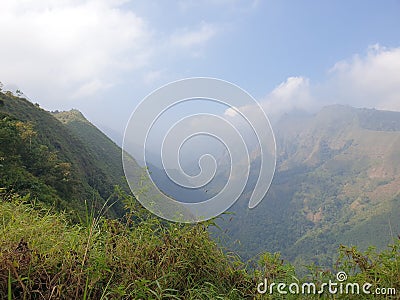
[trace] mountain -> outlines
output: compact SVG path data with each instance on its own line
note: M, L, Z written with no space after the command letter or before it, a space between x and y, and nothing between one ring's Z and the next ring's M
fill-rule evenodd
M381 253L374 251L364 252L345 246L339 248L342 257L324 273L318 266L308 266L308 273L303 275L278 254L264 251L279 251L298 265L311 261L326 262L338 242L367 245L389 241L390 233L397 234L400 205L398 178L399 115L386 112L358 110L346 107L329 107L313 117L286 116L277 130L279 157L278 170L270 192L257 209L248 211L246 201L256 177L259 157L253 152L251 179L242 198L234 208L236 215L222 225L234 239L240 239L243 244L232 243L245 257L263 251L258 262L243 263L235 253L226 254L209 235L213 220L197 224L166 222L150 213L127 193L120 160L121 150L77 111L49 113L18 95L0 92L0 220L0 297L10 299L34 299L39 298L76 299L124 298L135 299L165 298L184 299L260 299L258 287L268 280L278 281L288 286L293 284L293 278L301 286L314 282L318 284L337 278L333 270L344 270L349 275L348 282L355 282L361 286L366 280L393 292L400 289L398 268L400 241ZM99 209L107 201L121 199L126 205L126 210L117 204L105 215L87 215L86 200L93 209ZM173 193L178 191L167 185L166 173L151 164L155 177ZM342 299L357 299L357 295L346 295ZM311 299L320 299L321 295L307 295ZM298 295L289 295L289 299L297 299ZM69 213L53 211L52 207ZM113 188L116 182L122 188ZM220 179L226 175L218 172ZM375 299L374 294L365 299Z
M400 222L398 217L400 212L400 113L335 105L327 107L314 115L286 115L274 127L277 143L278 162L275 177L266 198L254 209L247 209L248 199L258 175L259 159L257 153L252 153L252 167L249 183L239 201L229 210L235 214L230 218L223 217L217 222L227 233L218 235L228 247L238 252L245 259L266 251L281 252L282 256L300 265L311 262L327 265L334 261L337 249L340 244L356 245L364 249L372 245L381 250L400 233ZM114 184L128 191L122 168L120 148L93 125L77 110L50 113L24 99L9 93L0 93L0 196L4 199L16 193L64 210L73 210L82 216L85 211L85 200L98 209L109 199L113 201ZM150 170L168 195L180 194L190 198L186 191L170 189L165 173L155 166L151 166ZM123 211L121 203L117 203L110 210L111 216L120 216ZM194 196L203 199L215 193L215 185L208 192L201 190Z
M324 108L315 115L285 115L274 128L277 142L277 168L273 182L265 199L253 210L247 209L246 195L251 189L251 185L245 190L245 194L231 210L235 215L229 220L219 220L220 226L228 231L224 238L229 246L248 258L264 251L281 252L283 256L299 265L312 262L329 266L335 259L336 250L340 244L355 245L363 249L373 246L381 249L394 240L400 232L400 120L400 113L370 109L358 109L347 106L335 105ZM254 182L257 170L252 172L249 182Z
M90 153L100 169L104 172L107 177L107 181L112 182L128 189L128 186L126 181L124 175L121 157L121 148L96 127L85 118L82 113L74 109L70 111L58 112L52 112L53 115L60 121L75 135L85 142L90 148Z
M16 192L22 195L30 194L31 198L53 205L61 209L73 210L81 214L85 212L85 201L90 202L89 207L93 206L98 210L113 194L114 186L118 184L124 189L129 190L125 181L121 160L121 151L119 147L89 122L84 117L80 112L73 110L69 112L49 113L25 99L9 93L0 93L0 119L2 123L0 135L1 149L0 187L6 190L2 194L10 194ZM124 206L120 203L115 203L108 212L116 217L122 213Z
M253 288L254 276L246 271L237 257L226 256L209 237L207 229L210 223L192 225L167 222L151 214L122 189L128 189L122 175L121 149L84 118L80 111L58 112L50 113L13 93L0 93L0 299L164 299L168 298L181 299L210 299L227 298L241 299L255 293ZM123 201L126 206L122 216L114 204L109 214L87 214L85 200L98 211L107 199ZM114 188L114 184L119 184L121 188Z

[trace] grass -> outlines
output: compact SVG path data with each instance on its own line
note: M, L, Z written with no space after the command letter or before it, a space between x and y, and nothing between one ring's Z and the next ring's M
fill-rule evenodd
M400 293L400 244L397 240L388 250L377 254L372 248L364 253L353 247L341 247L337 265L330 270L322 270L315 266L309 266L309 275L304 278L298 278L292 265L283 261L278 253L264 253L250 270L234 254L223 252L209 236L208 229L212 222L193 225L184 225L165 222L149 214L130 198L125 196L128 212L122 221L87 214L87 218L76 225L70 222L70 216L64 213L54 212L37 204L31 204L28 198L15 197L10 201L0 201L0 299L211 299L299 299L300 295L258 295L256 287L265 277L270 282L282 282L288 284L292 282L315 282L317 286L334 279L337 271L345 271L349 276L348 282L371 282L374 286L393 287ZM396 296L375 297L368 295L353 297L349 295L323 295L323 299L396 299ZM321 299L320 296L306 295L302 299Z
M244 298L252 286L251 279L235 259L227 257L208 236L207 223L191 226L165 223L158 219L143 215L143 219L126 222L91 216L85 223L71 225L66 214L54 213L47 209L41 208L18 199L11 202L1 202L0 207L0 243L1 247L0 260L0 298L25 299L189 299Z

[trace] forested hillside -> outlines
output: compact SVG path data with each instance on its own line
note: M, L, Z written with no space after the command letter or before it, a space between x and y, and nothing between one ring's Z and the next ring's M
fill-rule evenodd
M53 115L60 121L75 135L85 142L85 143L91 151L90 153L98 166L105 173L108 182L112 182L121 186L127 190L128 186L124 176L121 155L121 148L113 142L103 133L92 124L77 110L73 110L60 112L52 112Z
M0 138L1 148L0 185L3 189L2 193L6 196L8 194L17 193L23 196L29 193L32 198L55 206L60 209L72 209L77 212L85 212L85 205L99 209L108 198L111 204L114 200L109 198L113 193L115 184L127 188L123 178L120 149L110 140L80 115L77 119L69 118L67 124L62 123L50 113L33 104L27 100L8 93L0 93L0 113L1 131ZM122 215L122 206L119 202L110 208L109 213L115 216ZM67 118L68 112L58 114ZM76 122L81 126L76 129ZM70 115L76 116L73 110Z
M323 109L315 115L298 114L285 116L274 127L277 143L278 156L277 169L269 192L259 206L253 210L248 210L246 199L242 199L232 210L236 213L229 222L221 222L221 226L227 229L227 237L232 247L248 258L264 251L280 251L284 257L301 266L314 262L328 267L334 262L337 248L342 244L358 246L365 250L372 245L383 250L388 243L393 243L400 231L400 113L367 109L358 109L346 106L335 105ZM250 184L246 192L252 191Z

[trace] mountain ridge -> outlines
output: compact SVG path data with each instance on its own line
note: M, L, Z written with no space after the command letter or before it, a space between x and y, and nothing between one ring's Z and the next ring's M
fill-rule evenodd
M45 153L48 157L56 156L60 163L69 164L70 168L70 187L63 191L58 190L55 183L49 185L42 181L47 177L34 168L33 163L29 163L29 155L34 155L27 153L18 164L22 169L31 168L25 178L32 176L39 182L54 190L63 203L62 209L69 208L69 204L73 203L74 209L82 214L85 210L85 201L92 202L98 211L108 199L113 196L114 186L117 184L128 191L127 185L123 178L120 148L86 119L79 111L73 110L68 113L58 113L53 114L44 110L38 106L21 97L15 96L10 93L0 93L1 103L0 110L3 120L12 117L26 126L30 126L33 133L32 137L36 146L35 151L42 151L39 149L47 149ZM123 203L117 203L108 210L114 216L121 215L123 208ZM28 187L23 187L18 192L28 193L33 191ZM16 129L13 139L21 139L20 135ZM64 123L57 119L57 115L64 118ZM21 152L14 155L21 156ZM7 175L13 175L11 168L11 173ZM87 141L91 137L90 143Z
M294 116L286 115L274 126L277 145L277 168L273 182L268 193L262 202L253 211L246 208L246 199L242 199L231 209L235 214L233 221L227 222L221 221L221 227L227 230L231 241L229 246L248 258L264 250L282 252L283 256L299 265L312 262L328 266L334 261L335 250L341 244L357 245L364 249L372 245L380 249L390 243L393 237L400 233L400 222L397 217L400 212L400 156L400 112L390 112L371 109L361 109L340 105L331 105L312 115ZM236 239L242 244L235 244ZM253 177L259 174L254 172Z

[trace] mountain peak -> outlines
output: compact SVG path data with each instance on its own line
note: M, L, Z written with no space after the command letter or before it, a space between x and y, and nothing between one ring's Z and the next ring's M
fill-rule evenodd
M53 111L52 114L59 120L63 123L69 123L75 121L89 123L89 122L85 117L79 110L75 109L72 109L68 111Z

